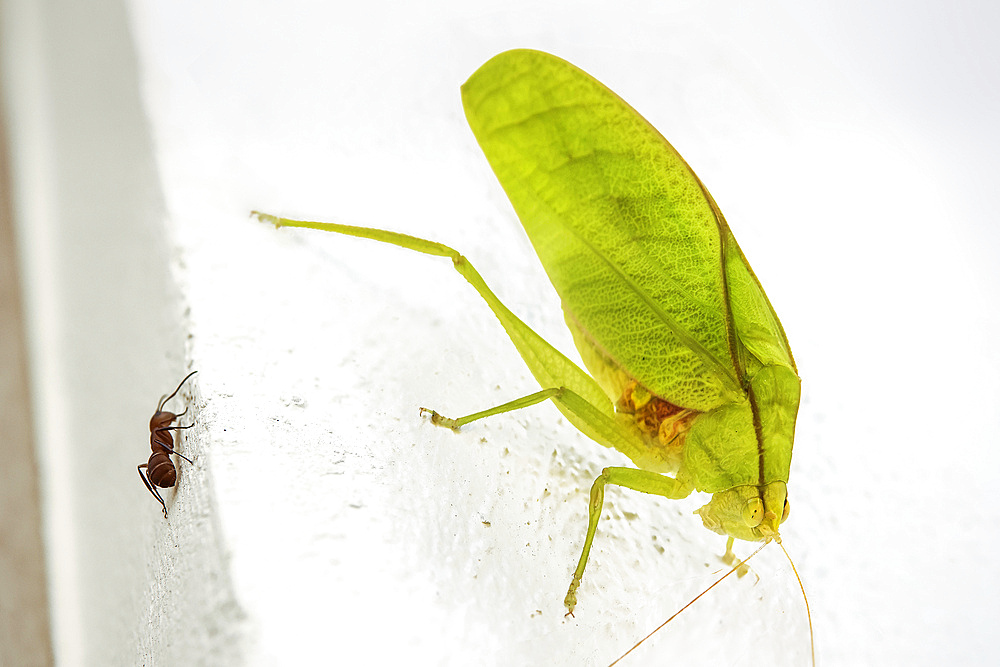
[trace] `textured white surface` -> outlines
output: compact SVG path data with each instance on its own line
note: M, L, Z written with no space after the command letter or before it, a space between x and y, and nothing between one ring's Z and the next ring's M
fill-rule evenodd
M594 74L642 112L682 153L714 194L785 325L805 383L790 486L792 514L782 533L811 597L820 665L982 663L999 615L993 477L998 464L997 285L990 263L998 248L990 191L980 188L982 172L996 173L997 138L986 114L957 112L996 104L969 69L997 62L982 36L997 17L953 12L946 22L913 4L899 18L882 5L806 11L781 4L650 3L623 9L556 3L370 5L354 10L315 3L131 3L145 104L190 327L189 356L197 377L193 468L185 468L166 528L136 479L133 499L169 556L160 573L208 559L185 583L203 576L215 588L219 614L169 607L188 593L161 573L137 601L170 618L171 626L133 626L148 664L541 664L606 664L713 580L723 543L690 514L702 498L671 504L612 489L574 619L563 619L561 601L583 537L587 489L602 466L623 460L577 435L548 404L475 424L459 435L433 428L416 414L420 405L458 416L537 389L494 318L447 262L359 240L267 228L246 219L249 209L390 228L446 242L467 255L508 305L563 350L571 350L554 295L464 122L457 87L487 58L510 47L528 46L554 52ZM760 579L727 580L634 655L630 664L805 664L809 645L801 599L784 558L771 547L753 561ZM100 633L104 620L80 615L80 634ZM923 79L895 57L910 47ZM87 607L101 596L91 587L71 602ZM75 535L84 545L105 535L96 530ZM133 655L125 646L89 656ZM146 402L166 389L143 387Z

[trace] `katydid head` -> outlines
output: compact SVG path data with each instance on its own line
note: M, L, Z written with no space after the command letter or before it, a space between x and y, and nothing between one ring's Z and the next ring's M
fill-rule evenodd
M773 540L780 542L779 525L788 517L789 507L786 497L786 484L780 480L762 486L746 485L715 493L710 502L695 512L701 516L705 527L717 533L748 541Z

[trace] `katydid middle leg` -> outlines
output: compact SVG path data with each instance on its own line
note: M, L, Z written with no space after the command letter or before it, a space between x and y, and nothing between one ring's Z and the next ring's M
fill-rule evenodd
M438 426L449 428L457 432L461 426L483 418L531 406L549 399L561 396L566 390L562 388L550 388L528 395L489 409L455 419L448 418L433 410L426 408L420 408L421 415L426 412L430 414L432 423Z

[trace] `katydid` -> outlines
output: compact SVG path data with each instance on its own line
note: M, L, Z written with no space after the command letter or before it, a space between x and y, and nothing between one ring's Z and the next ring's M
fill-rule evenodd
M462 418L450 419L428 409L435 424L456 429L473 421L550 400L583 434L626 455L637 467L606 467L592 485L586 541L563 603L572 615L609 484L679 500L696 490L713 494L710 502L698 510L705 527L728 538L725 560L734 563L733 540L780 541L779 526L788 516L787 486L801 385L783 327L710 193L676 150L635 110L587 73L548 53L515 49L489 59L462 87L463 106L472 131L508 196L562 302L565 320L590 375L549 344L503 305L464 256L446 245L394 232L329 223L298 221L255 212L259 220L282 226L317 229L377 240L426 254L447 257L490 306L541 387L539 392Z

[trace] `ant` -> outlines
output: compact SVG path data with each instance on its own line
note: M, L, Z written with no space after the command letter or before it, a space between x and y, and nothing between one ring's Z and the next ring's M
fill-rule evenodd
M150 442L152 453L147 463L138 465L137 470L147 488L161 504L165 519L167 515L167 508L156 487L169 488L175 485L177 474L176 468L169 454L176 454L188 462L193 463L190 459L174 450L174 441L170 430L183 430L196 425L176 426L171 425L176 419L184 415L187 411L177 414L163 410L163 406L176 395L185 382L198 371L193 371L182 380L172 394L160 398L156 411L150 420ZM146 473L142 473L145 467Z

